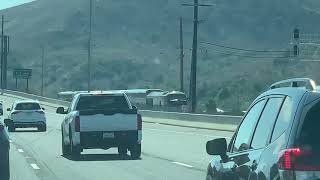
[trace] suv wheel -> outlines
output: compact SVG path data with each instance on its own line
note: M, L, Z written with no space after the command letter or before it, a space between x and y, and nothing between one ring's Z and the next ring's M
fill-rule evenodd
M141 144L137 144L133 146L130 150L130 154L133 159L139 159L141 156Z

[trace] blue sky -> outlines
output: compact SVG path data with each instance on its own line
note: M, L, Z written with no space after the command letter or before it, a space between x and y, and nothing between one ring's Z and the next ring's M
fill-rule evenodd
M0 10L12 7L26 3L33 1L34 0L0 0Z

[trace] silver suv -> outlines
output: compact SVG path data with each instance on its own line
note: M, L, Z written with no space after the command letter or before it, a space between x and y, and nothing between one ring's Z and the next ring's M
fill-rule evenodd
M313 80L305 78L298 78L278 82L270 86L270 90L266 91L255 99L247 112L228 145L226 139L216 139L207 142L206 152L214 157L208 167L206 180L234 180L239 179L260 180L313 180L320 179L320 94L317 90L316 84Z

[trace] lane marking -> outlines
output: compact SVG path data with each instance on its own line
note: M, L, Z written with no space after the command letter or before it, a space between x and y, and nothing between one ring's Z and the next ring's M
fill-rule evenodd
M18 149L18 152L23 153L24 151L22 149Z
M207 137L222 138L231 139L231 138L223 136L211 135L200 134L194 133L184 132L180 131L179 133L179 131L163 130L148 128L143 129L146 130L153 131L162 132L166 132L180 134L193 135Z
M41 169L36 165L38 164L30 164L33 169L37 170Z
M177 162L170 162L174 164L175 164L186 167L191 168L193 168L193 166L183 163Z

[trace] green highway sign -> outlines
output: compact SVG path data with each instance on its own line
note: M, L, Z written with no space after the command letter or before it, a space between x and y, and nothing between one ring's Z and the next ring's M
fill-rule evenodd
M30 79L32 75L32 69L14 69L13 73L13 77L16 79Z

